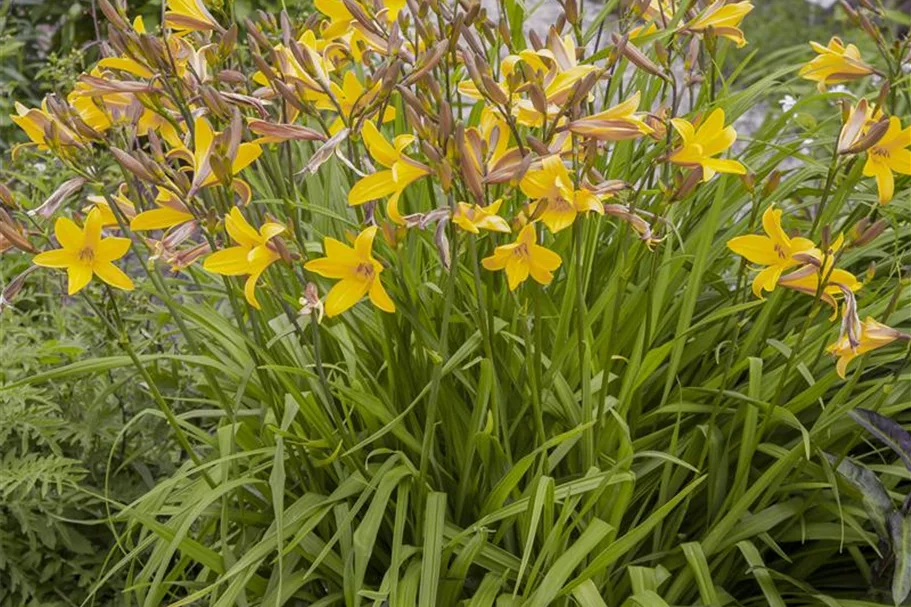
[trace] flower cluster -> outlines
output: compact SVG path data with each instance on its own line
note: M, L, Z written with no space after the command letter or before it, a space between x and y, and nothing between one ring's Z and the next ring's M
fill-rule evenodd
M709 87L703 108L685 116L674 69L675 52L691 72L700 55L711 64L718 44L746 45L740 26L752 4L719 0L678 13L677 3L661 0L634 3L628 31L616 34L607 52L587 54L574 1L564 2L564 15L545 35L520 44L506 21L495 22L478 3L445 5L401 0L316 0L316 13L304 23L262 14L240 26L198 0L168 0L161 28L155 31L105 0L101 1L111 35L103 56L66 97L49 96L38 109L17 105L13 118L37 149L55 154L81 180L39 213L46 218L59 213L66 196L87 190L83 229L64 215L56 220L54 245L33 259L36 265L68 269L70 295L81 291L94 276L119 289L133 289L133 281L115 265L133 243L149 264L166 263L175 271L193 271L194 263L210 274L244 278L243 295L251 308L277 310L286 297L295 302L306 289L307 308L338 316L366 297L382 312L395 312L398 287L389 269L427 226L435 225L433 241L443 268L479 249L489 255L472 263L493 272L503 271L510 292L529 280L549 286L563 265L564 231L597 221L625 223L650 251L660 244L670 224L663 215L721 174L753 179L746 162L731 157L738 134ZM786 234L781 225L782 210L770 205L761 218L766 235L739 236L728 243L732 251L765 268L754 277L753 292L758 296L779 286L811 295L837 308L839 298L852 300L862 283L837 265L843 238L824 244ZM848 112L838 149L840 157L866 155L862 175L875 177L882 204L894 198L896 174L911 175L911 129L886 112L886 103L862 100ZM834 38L798 73L823 87L877 74L854 46ZM339 214L303 184L316 174L346 190L347 220L358 229L335 238L317 231L314 217ZM834 350L843 360L885 343L892 333L871 319L857 327L850 321ZM654 85L619 94L614 79L629 65L640 77L635 82L656 82L673 93L670 103L656 102ZM104 159L113 159L123 180L112 183ZM334 281L323 303L314 285ZM624 159L636 169L617 170ZM686 86L700 86L690 73ZM269 297L256 296L264 284Z

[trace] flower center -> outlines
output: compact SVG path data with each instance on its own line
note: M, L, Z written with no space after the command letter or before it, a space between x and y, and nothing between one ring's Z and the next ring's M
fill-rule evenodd
M779 244L775 244L774 247L775 252L776 252L780 259L787 259L788 256L786 252Z
M875 156L886 158L890 158L890 152L886 149L879 147L874 147L869 151Z
M79 260L84 263L90 264L94 261L95 253L93 249L89 247L85 247L79 251L78 256Z
M361 278L365 280L372 280L375 275L375 270L372 264L368 263L359 263L355 269L355 273Z
M523 258L527 258L529 255L528 245L523 243L519 245L513 250L513 254L517 256Z

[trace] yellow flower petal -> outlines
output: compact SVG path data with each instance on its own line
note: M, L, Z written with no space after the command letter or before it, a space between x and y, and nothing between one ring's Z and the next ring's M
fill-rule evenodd
M93 267L93 271L101 280L114 287L129 291L134 289L134 283L125 273L109 261L98 263Z

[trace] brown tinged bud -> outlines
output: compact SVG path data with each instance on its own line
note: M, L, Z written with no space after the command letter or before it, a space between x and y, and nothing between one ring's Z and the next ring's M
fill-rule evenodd
M37 215L46 219L52 216L56 211L68 197L80 191L87 181L84 177L77 177L69 180L60 185L38 208L28 211L28 215L32 216Z
M449 48L448 42L444 41L440 41L431 49L429 53L425 53L417 63L420 66L412 72L409 76L402 81L402 86L409 86L419 80L435 68L441 61L446 54Z
M98 5L109 22L116 28L122 31L126 31L130 29L129 21L107 0L100 0Z
M763 188L762 193L763 198L769 197L778 187L780 183L782 175L779 170L773 170L769 176Z
M748 192L752 194L755 190L756 176L753 172L748 172L740 176L741 180Z
M860 26L875 42L882 42L882 35L878 28L874 25L864 13L858 13L859 17Z
M829 250L831 242L832 230L830 225L824 225L821 232L821 248L825 251Z
M226 70L218 71L217 78L219 82L230 84L242 84L246 82L246 76L241 72L234 70Z
M392 61L383 77L380 94L382 96L388 95L395 87L398 81L399 73L401 69L402 61L396 58Z
M839 0L839 4L842 9L846 14L849 19L856 25L859 25L859 16L856 10L845 0Z
M870 148L880 141L887 131L889 127L889 118L883 118L868 129L867 133L855 141L855 143L840 153L847 154L858 154Z
M590 93L595 86L600 76L599 72L591 72L584 77L576 86L570 100L570 105L574 106L584 102L588 97Z
M0 292L0 312L11 306L17 296L21 291L24 286L27 276L38 269L38 266L32 265L22 272L6 285L2 292Z
M884 232L888 225L886 219L880 219L871 224L869 220L864 218L855 225L851 231L853 238L852 245L858 247L865 246L874 240Z
M0 203L1 203L8 208L13 209L17 208L18 206L12 193L4 183L0 183Z
M544 142L533 136L530 135L526 137L526 142L533 151L540 156L548 156L552 154Z
M145 166L139 159L124 151L112 146L110 149L116 160L123 168L142 180L153 184L158 182L156 175ZM136 154L141 154L141 152L136 152Z
M481 80L484 86L484 91L493 102L501 105L505 105L509 102L509 98L499 85L493 79L489 74L483 73L481 76Z
M528 96L535 110L539 113L546 116L548 108L548 104L546 96L543 89L536 83L531 83L527 89Z
M445 101L440 105L439 126L439 140L443 142L447 141L452 134L453 130L453 123L451 106Z
M891 86L889 80L884 80L882 85L874 107L879 108L883 107L889 94Z
M685 199L702 181L703 174L701 168L689 171L685 178L679 181L676 189L671 196L671 202L676 202Z
M0 208L0 235L8 241L13 246L25 252L32 253L37 253L38 251L29 241L23 229L4 211Z
M621 37L614 33L612 36L613 41L617 48L617 52L628 60L634 65L646 72L668 81L668 77L661 68L643 53L634 45L628 41L628 34Z
M579 16L578 7L575 0L564 0L563 5L564 13L566 21L572 25L577 25L579 22Z

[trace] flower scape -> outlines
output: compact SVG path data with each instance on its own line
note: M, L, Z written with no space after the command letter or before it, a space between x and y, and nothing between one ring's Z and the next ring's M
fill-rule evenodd
M490 8L473 0L318 0L304 16L256 11L241 20L230 3L166 0L160 25L111 0L99 0L100 56L69 91L50 95L34 108L17 102L10 117L28 139L12 151L14 158L43 158L69 179L39 204L3 188L0 249L34 264L5 291L0 306L15 314L17 292L56 283L95 316L118 350L98 368L133 365L162 422L169 424L183 463L172 479L132 502L111 501L121 540L107 566L130 579L124 591L144 605L642 605L786 603L801 592L844 606L822 568L830 557L901 602L911 593L907 511L891 504L899 478L871 499L869 478L841 463L860 439L842 419L855 407L899 411L908 398L911 232L911 80L903 69L911 42L893 36L878 2L842 7L856 40L831 39L757 65L749 54L751 2L612 2L621 17L609 27L579 0L563 0L560 17L544 33L525 32L522 3L506 0ZM790 100L758 129L742 132L738 119L773 89ZM131 307L153 305L164 341L140 336ZM171 390L158 374L164 361L196 382L192 396ZM799 570L812 579L801 587L786 555L815 547L821 556Z

